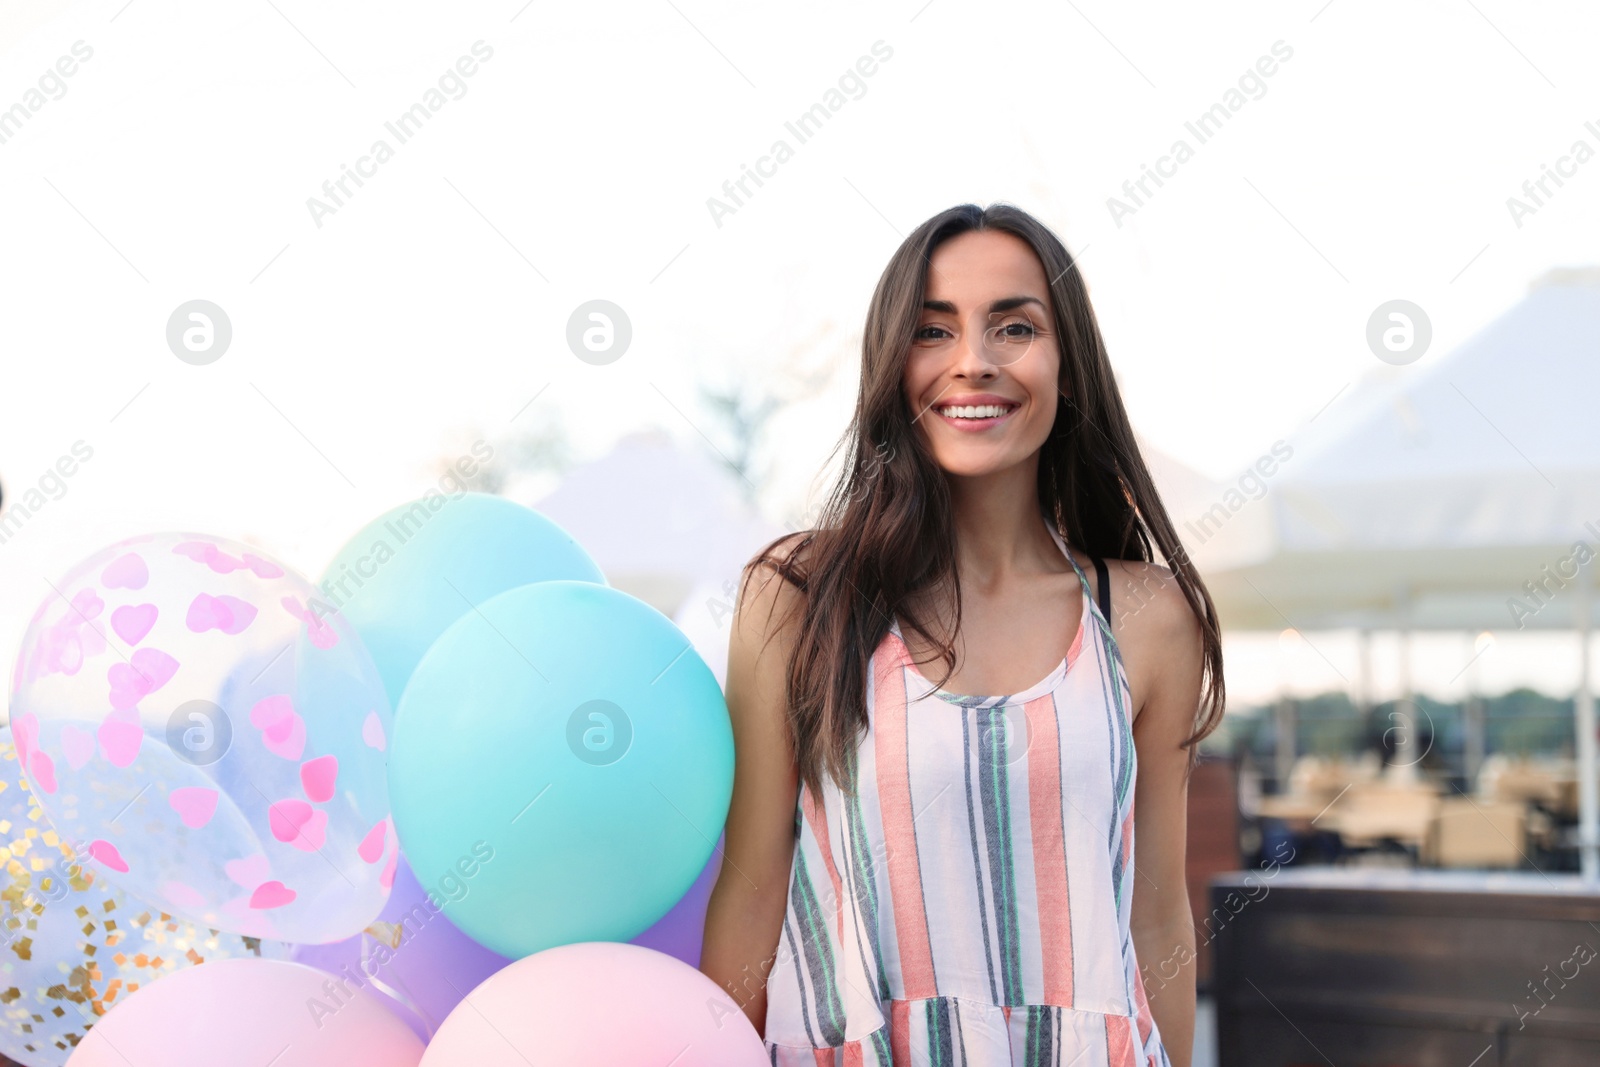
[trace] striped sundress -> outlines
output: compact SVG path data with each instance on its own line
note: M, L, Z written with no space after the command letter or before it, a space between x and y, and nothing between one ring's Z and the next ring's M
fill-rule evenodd
M867 696L869 726L848 761L857 796L848 800L829 777L819 798L802 784L796 810L796 838L785 919L768 983L764 1044L773 1067L872 1065L898 1067L1171 1067L1145 995L1130 931L1136 762L1127 676L1103 606L1094 603L1087 579L1052 524L1046 526L1083 583L1083 609L1070 651L1048 676L1016 695L979 697L938 690L913 664L896 619L872 658Z

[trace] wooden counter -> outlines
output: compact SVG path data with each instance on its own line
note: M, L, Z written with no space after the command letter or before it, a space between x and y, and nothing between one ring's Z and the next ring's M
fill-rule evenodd
M1340 1067L1557 1067L1600 1064L1600 887L1570 874L1323 867L1299 867L1266 872L1230 872L1211 880L1211 913L1228 916L1214 938L1214 979L1221 1067L1299 1067L1332 1063Z

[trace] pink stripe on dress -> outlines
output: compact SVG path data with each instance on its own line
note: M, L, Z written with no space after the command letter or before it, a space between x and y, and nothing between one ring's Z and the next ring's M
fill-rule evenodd
M904 656L893 653L899 643L890 643L887 653L875 658L877 703L883 714L874 724L875 750L879 789L878 801L889 860L887 865L894 910L894 936L898 944L901 976L907 998L918 999L937 995L931 945L924 900L908 770L907 708L905 695Z
M1109 1067L1139 1067L1133 1043L1132 1032L1129 1019L1123 1016L1107 1015L1105 1019Z
M831 848L826 813L820 810L814 798L808 793L803 799L803 807L806 823L816 841L833 888L836 909L837 934L840 944L844 944L844 925L846 896Z
M1069 1004L1073 1003L1073 936L1066 854L1060 761L1060 743L1054 694L1027 702L1024 708L1028 726L1028 773L1030 817L1039 918L1038 936L1043 960L1045 998L1052 1003Z

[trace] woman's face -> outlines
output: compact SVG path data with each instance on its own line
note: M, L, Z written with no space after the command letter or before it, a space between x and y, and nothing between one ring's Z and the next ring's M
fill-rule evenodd
M904 389L914 423L942 469L953 475L977 476L1008 468L1035 455L1048 437L1057 414L1059 355L1047 278L1031 247L1018 237L999 231L969 231L941 243L930 258L924 303L905 368Z

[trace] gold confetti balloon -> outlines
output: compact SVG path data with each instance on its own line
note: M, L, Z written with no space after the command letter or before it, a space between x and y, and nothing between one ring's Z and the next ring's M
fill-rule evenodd
M214 960L245 957L289 960L293 948L286 943L227 933L194 925L119 892L86 863L87 851L61 839L36 801L20 769L8 726L0 726L0 931L0 1052L27 1067L62 1067L89 1027L121 1000L159 976Z

